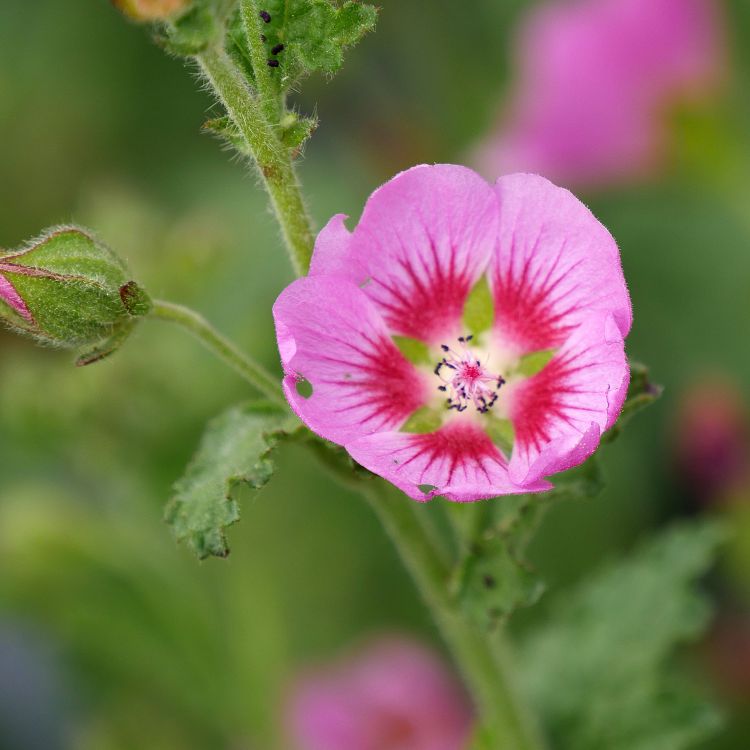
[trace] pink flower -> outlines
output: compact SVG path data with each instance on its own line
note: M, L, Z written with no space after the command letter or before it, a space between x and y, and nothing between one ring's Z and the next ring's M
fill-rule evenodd
M303 679L296 687L287 710L290 732L299 750L463 750L471 728L471 710L461 686L436 656L418 644L399 639L376 642L353 658Z
M573 0L547 3L530 10L521 29L516 52L517 86L499 133L481 148L477 161L490 174L519 169L538 172L563 183L581 185L609 183L639 177L657 168L667 141L667 109L674 101L706 93L719 81L723 65L723 38L716 0Z
M494 188L469 169L453 165L418 166L400 174L373 193L354 232L347 231L342 214L333 217L317 238L310 276L291 283L273 306L284 374L284 390L293 409L314 432L344 447L359 464L391 481L414 499L426 500L437 494L459 502L550 488L544 477L578 464L595 450L601 435L618 417L630 377L623 344L631 324L631 310L616 244L610 234L572 194L533 174L501 177ZM484 326L466 316L481 299L482 288L488 297ZM312 384L312 395L298 392L301 378ZM420 356L404 356L404 341Z

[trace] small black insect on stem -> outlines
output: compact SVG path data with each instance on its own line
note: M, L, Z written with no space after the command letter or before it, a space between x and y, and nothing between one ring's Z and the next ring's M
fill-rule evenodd
M272 19L270 13L269 13L265 10L261 10L259 13L260 18L266 23L270 23Z

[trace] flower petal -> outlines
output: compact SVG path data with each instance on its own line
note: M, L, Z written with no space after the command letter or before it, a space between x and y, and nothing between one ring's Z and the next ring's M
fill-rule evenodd
M500 228L489 274L495 307L495 330L503 344L520 355L559 347L575 327L592 315L611 314L622 336L627 336L632 320L630 300L622 272L618 248L610 233L573 194L536 175L516 174L500 178L496 185L500 203Z
M33 324L33 316L11 282L0 273L0 301L4 302L8 305L18 314L28 322Z
M603 432L613 424L620 412L629 380L629 369L625 355L623 337L612 316L600 316L577 328L546 367L541 372L513 387L510 394L510 414L515 430L515 441L510 463L510 479L520 484L537 482L542 478L579 464L594 451Z
M318 238L311 272L345 275L361 287L375 303L392 332L431 343L438 343L458 330L465 300L472 287L486 269L497 232L497 199L491 187L472 170L454 165L422 165L401 173L374 192L368 201L358 225L347 241L341 217L334 217Z
M468 502L502 495L541 491L552 486L543 481L521 487L510 480L506 459L478 424L468 420L457 419L448 423L436 432L427 434L410 434L395 432L386 432L375 434L346 445L348 451L357 462L391 482L413 499L425 501L439 495L458 502Z
M318 275L322 274L343 276L356 283L367 277L367 272L356 265L350 251L349 245L352 235L346 227L345 222L348 217L344 214L335 214L317 236L310 268L309 275Z
M428 395L426 380L395 346L376 308L359 288L342 278L323 275L299 279L284 290L277 300L273 309L279 348L285 373L284 391L295 413L315 432L327 439L340 444L379 430L389 430L399 427L409 415L425 403ZM297 385L302 378L308 380L314 391L306 398L298 392Z

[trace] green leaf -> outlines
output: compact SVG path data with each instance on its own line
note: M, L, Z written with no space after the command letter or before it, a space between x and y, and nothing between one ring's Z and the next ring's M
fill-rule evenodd
M299 153L304 144L311 136L318 127L318 121L316 117L300 117L294 112L287 112L282 119L280 124L281 130L281 141L288 148L292 150L295 154Z
M270 455L278 441L296 430L299 423L288 412L264 403L251 403L233 407L209 423L198 450L184 476L175 484L175 493L166 510L166 519L178 541L186 540L200 559L212 556L226 557L229 552L225 536L225 529L239 519L239 507L232 494L238 484L244 483L257 490L268 482L274 470Z
M618 437L626 423L638 412L654 403L662 394L664 388L651 382L649 368L641 363L630 362L631 377L625 402L617 422L602 438L603 442L610 442Z
M435 364L436 362L431 358L428 346L420 340L403 336L393 336L394 343L402 354L411 362L415 364Z
M417 410L413 413L402 427L401 431L409 433L425 434L433 432L442 426L443 420L441 415L438 411L426 406Z
M559 476L553 489L545 493L504 497L464 506L451 506L453 516L472 513L466 521L454 517L454 522L459 526L472 526L469 531L463 530L465 554L455 573L453 585L463 606L481 626L490 629L499 625L518 609L530 606L537 602L545 590L545 585L538 573L524 558L525 552L551 504L565 500L590 498L598 494L603 484L597 459L592 457L582 465Z
M491 292L486 278L484 275L470 292L465 303L463 317L464 327L473 335L477 335L489 329L492 325L494 318L494 306Z
M680 525L643 544L629 558L602 571L560 600L547 624L534 631L524 642L519 663L525 666L524 681L560 750L686 750L711 735L719 725L718 715L677 670L673 655L677 646L694 640L702 633L710 618L710 605L694 583L707 570L725 533L714 521Z
M279 62L279 67L273 69L281 90L286 90L302 77L316 71L333 74L341 67L345 50L358 42L365 33L373 30L377 19L376 7L349 0L339 5L327 0L267 0L264 5L272 20L263 26L269 56ZM283 50L274 55L271 51L283 44ZM235 35L233 40L237 45L238 39Z
M253 153L247 142L229 116L220 116L222 117L213 118L204 122L201 129L205 132L212 134L243 156L248 157L253 157Z
M552 349L542 350L525 355L520 360L517 367L517 373L526 377L531 377L543 370L556 354L556 350Z
M191 56L199 54L209 47L216 39L219 29L215 13L211 3L204 0L194 3L192 8L172 22L166 25L164 33L157 37L157 41L171 53L178 56Z
M544 591L544 585L534 569L524 559L523 555L527 544L539 523L547 501L543 496L517 495L483 502L497 504L494 524L482 532L471 546L456 572L455 586L462 606L483 628L491 629L502 623L518 608L530 606L537 601Z

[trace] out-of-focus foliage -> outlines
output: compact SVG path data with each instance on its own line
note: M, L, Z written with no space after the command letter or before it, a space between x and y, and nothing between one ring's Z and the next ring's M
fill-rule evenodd
M520 659L527 688L541 710L556 746L562 750L684 750L713 735L720 726L719 716L672 661L676 647L696 639L706 628L711 611L708 600L694 588L696 579L706 572L725 533L716 522L678 526L643 545L624 561L610 566L561 599L551 613L550 621L528 635Z

